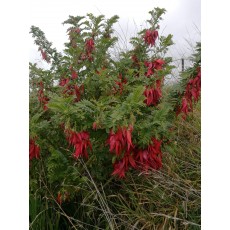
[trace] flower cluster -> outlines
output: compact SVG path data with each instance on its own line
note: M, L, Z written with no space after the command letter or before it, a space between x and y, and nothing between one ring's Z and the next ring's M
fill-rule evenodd
M74 70L72 66L69 67L69 68L71 72L71 78L70 77L66 78L63 78L63 76L60 80L59 84L60 86L64 86L69 83L69 82L72 78L72 80L74 80L78 78L78 73Z
M64 86L69 83L70 79L68 78L62 78L59 83L60 86Z
M152 138L152 144L150 145L145 149L139 149L141 150L136 149L135 158L136 162L138 166L141 170L147 171L152 168L153 169L157 170L162 167L162 158L161 145L162 141L155 138Z
M128 170L129 166L130 165L135 168L136 166L135 162L133 158L132 151L134 147L133 143L132 142L132 135L133 128L131 125L127 128L125 127L121 128L120 126L115 134L111 129L107 142L110 147L110 152L114 154L118 157L123 157L119 160L115 160L117 161L113 164L114 170L112 174L113 175L118 175L120 179L121 178L125 176L125 172Z
M156 106L159 102L160 98L162 97L161 84L163 80L164 79L159 79L155 81L155 86L146 86L146 88L144 92L144 94L146 98L144 102L148 105L146 106L152 106L150 105ZM151 62L145 61L144 63L147 68L147 72L145 74L148 78L153 75L156 71L161 70L164 64L165 64L164 60L160 59L158 59ZM155 77L157 77L156 75Z
M59 84L60 86L64 87L63 94L70 95L75 95L75 102L76 102L80 101L81 97L81 96L84 92L84 85L79 86L73 83L71 80L75 80L78 76L76 71L75 71L71 68L70 67L71 71L71 79L69 78L61 78Z
M71 95L75 95L75 97L74 101L77 102L81 100L81 94L84 93L84 85L81 85L81 86L69 84L70 85L66 85L65 90L64 88L63 94Z
M149 62L145 61L145 63L144 63L147 68L148 68L146 74L145 72L145 76L149 77L150 76L154 74L155 70L161 70L164 63L165 63L164 60L160 59L158 59L152 62Z
M117 159L113 165L114 171L113 169L112 175L116 175L120 178L125 177L125 172L127 172L130 166L135 169L138 168L141 170L146 171L150 169L154 169L157 170L162 167L162 158L161 145L162 141L155 139L157 138L152 138L152 143L145 149L137 149L132 142L132 135L133 127L129 126L128 128L124 127L122 128L118 128L117 132L110 131L110 133L107 142L110 146L110 152L116 155Z
M38 99L43 106L43 110L45 111L49 108L47 106L49 99L49 98L44 95L44 86L42 80L39 84L40 90L39 88L38 95Z
M146 87L146 88L144 92L144 94L146 98L144 102L148 105L146 106L152 106L150 105L156 106L159 102L159 101L162 96L162 92L160 87L156 86L156 88L150 87L152 88Z
M120 126L115 134L111 129L107 142L110 147L110 152L116 154L116 156L120 156L123 150L129 152L131 149L133 147L131 134L133 130L133 127L130 125L128 129L125 127L121 128Z
M195 78L191 79L188 83L186 88L186 92L185 93L186 97L191 98L196 102L199 100L201 91L201 70L199 66L197 70L197 76L196 74Z
M71 65L69 68L71 72L71 79L74 80L78 78L78 74L77 73L73 68Z
M80 157L81 156L87 158L88 158L88 148L90 148L92 152L92 146L90 141L90 137L89 133L85 131L81 132L78 133L71 130L66 130L65 132L67 136L67 141L68 141L70 145L74 146L75 150L75 151L73 154L73 155L76 159Z
M202 68L198 67L196 76L192 79L191 78L187 84L186 89L184 95L182 99L182 104L180 108L178 109L177 114L177 115L181 113L183 114L183 119L186 119L188 113L192 111L192 105L193 101L196 102L199 100L201 91L201 69Z
M86 54L89 61L92 61L93 60L92 53L94 49L95 51L95 46L93 38L89 38L91 39L87 39L85 43Z
M92 52L95 48L94 41L91 37L90 39L87 39L85 44L87 53L92 53Z
M40 156L40 147L36 144L34 139L30 139L29 142L29 160L32 160L34 158L38 159Z
M124 178L125 176L125 172L128 171L129 167L130 166L134 168L136 168L136 164L134 159L133 156L132 154L131 156L131 152L125 152L124 157L120 160L117 161L113 164L114 170L112 174L113 175L118 175L119 178Z
M145 43L151 46L154 46L155 44L155 42L158 36L158 31L154 30L147 29L149 30L146 30L144 37L144 39Z
M78 78L78 75L76 71L72 70L71 72L71 76L73 80Z
M45 51L40 48L38 49L41 53L43 61L44 60L48 63L50 63L50 60L47 55Z
M161 96L162 98L162 93L161 86L163 78L162 80L156 80L155 85L155 86L150 87L146 87L145 92L144 90L144 94L146 98L144 102L148 105L146 106L153 106L151 105L155 106L159 103Z

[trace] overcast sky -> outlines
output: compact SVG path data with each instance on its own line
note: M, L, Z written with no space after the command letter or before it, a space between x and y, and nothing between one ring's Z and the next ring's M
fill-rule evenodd
M148 12L155 7L163 7L167 11L163 18L160 31L164 35L173 34L173 40L175 44L171 49L170 53L174 60L183 56L186 57L191 53L191 48L188 43L194 43L200 40L200 25L201 13L200 0L117 0L84 0L80 1L76 0L30 0L30 25L38 26L45 34L48 40L52 42L55 47L60 51L63 49L63 45L67 38L66 35L66 27L61 24L67 19L69 15L78 16L76 15L83 16L88 13L92 13L95 15L103 14L107 17L110 17L116 14L120 17L119 21L116 25L115 28L123 38L133 36L142 25L146 26L144 21L150 18ZM30 54L29 58L31 62L38 62L41 58L34 43L32 38L30 38Z

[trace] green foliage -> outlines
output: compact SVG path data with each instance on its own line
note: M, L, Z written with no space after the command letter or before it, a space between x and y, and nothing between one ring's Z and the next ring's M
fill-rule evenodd
M158 26L159 21L162 20L162 17L161 17L164 13L165 15L166 10L163 8L155 7L157 8L153 8L155 9L149 12L149 13L151 16L151 20L148 20L148 21L153 28L157 26Z
M68 175L68 161L65 155L63 154L59 151L52 149L50 149L51 154L47 161L47 176L49 183L59 183L61 184Z
M48 55L48 60L52 60L52 67L60 65L59 64L60 60L62 56L60 52L59 54L56 49L57 48L52 48L52 43L47 40L43 31L39 30L41 29L35 26L31 26L31 30L30 33L31 33L33 38L35 38L35 44L41 49L45 50Z

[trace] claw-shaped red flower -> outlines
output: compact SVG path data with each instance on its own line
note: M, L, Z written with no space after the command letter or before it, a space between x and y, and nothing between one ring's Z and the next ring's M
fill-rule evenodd
M193 102L197 102L199 100L201 92L201 71L200 67L198 67L196 76L188 81L184 94L182 99L182 103L180 107L178 109L176 114L178 115L181 113L183 114L182 117L185 120L189 112L191 112L193 109Z
M40 156L40 148L35 142L35 140L31 139L29 141L29 160L32 160L34 158L38 159Z
M68 84L70 79L68 78L62 78L60 81L59 85L62 86L66 86L64 85Z
M150 105L156 106L159 102L159 101L162 96L161 88L159 87L154 88L150 88L146 87L146 91L145 89L144 94L146 98L144 102L148 105L146 106L152 106Z
M67 139L70 145L72 145L75 147L75 151L73 155L76 159L80 157L81 156L87 158L88 158L88 148L90 148L92 152L92 145L91 145L89 133L85 131L81 132L78 133L71 130L67 130L65 131L67 135Z
M162 160L161 143L163 142L155 138L152 138L152 144L150 145L145 149L136 149L135 152L135 159L137 164L140 169L144 171L148 171L149 169L153 169L157 170L161 168L162 166Z
M153 30L147 29L149 30L146 30L144 37L145 43L151 46L154 46L155 44L155 42L158 36L158 31L154 30Z
M133 156L129 153L131 152L126 152L124 157L120 160L114 163L113 168L114 166L114 170L112 174L113 175L118 175L119 178L124 178L125 176L125 172L128 171L130 165L131 166L134 168L136 168L136 164L134 158L133 160Z
M124 127L122 129L120 126L115 134L111 129L107 142L110 146L110 151L111 153L115 152L115 153L118 157L124 151L130 151L134 146L132 142L132 139L131 134L133 130L133 127L131 126L130 125L128 129Z
M44 86L42 80L39 84L40 90L39 88L38 95L38 99L43 107L43 111L44 109L45 111L49 108L47 106L49 99L49 98L44 95Z
M147 68L148 68L146 74L145 72L145 76L149 77L155 73L155 70L161 70L163 66L164 62L165 64L164 60L160 59L158 59L152 62L145 61L144 63Z
M86 51L88 54L91 54L92 52L95 48L94 40L91 38L89 39L87 39L85 43Z

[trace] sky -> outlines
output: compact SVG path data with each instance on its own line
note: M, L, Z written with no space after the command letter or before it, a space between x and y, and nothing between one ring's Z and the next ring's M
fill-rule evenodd
M201 4L200 0L126 0L107 1L103 0L85 0L81 1L75 0L39 0L30 0L30 25L38 26L45 34L47 39L52 42L59 52L61 52L64 46L63 45L67 40L66 31L67 27L62 25L69 15L76 16L84 16L88 13L92 13L96 15L104 14L106 18L116 15L120 16L119 22L115 24L114 28L122 39L121 41L121 47L126 48L127 46L128 38L134 36L139 29L146 25L145 21L150 18L148 12L155 7L165 8L167 12L166 12L160 25L161 27L159 32L165 35L172 34L175 45L171 48L169 54L176 60L183 57L186 58L192 53L192 46L189 44L194 44L198 41L200 41L201 21ZM29 60L32 62L37 62L41 65L46 65L41 60L41 56L33 42L32 36L30 36L30 49Z

